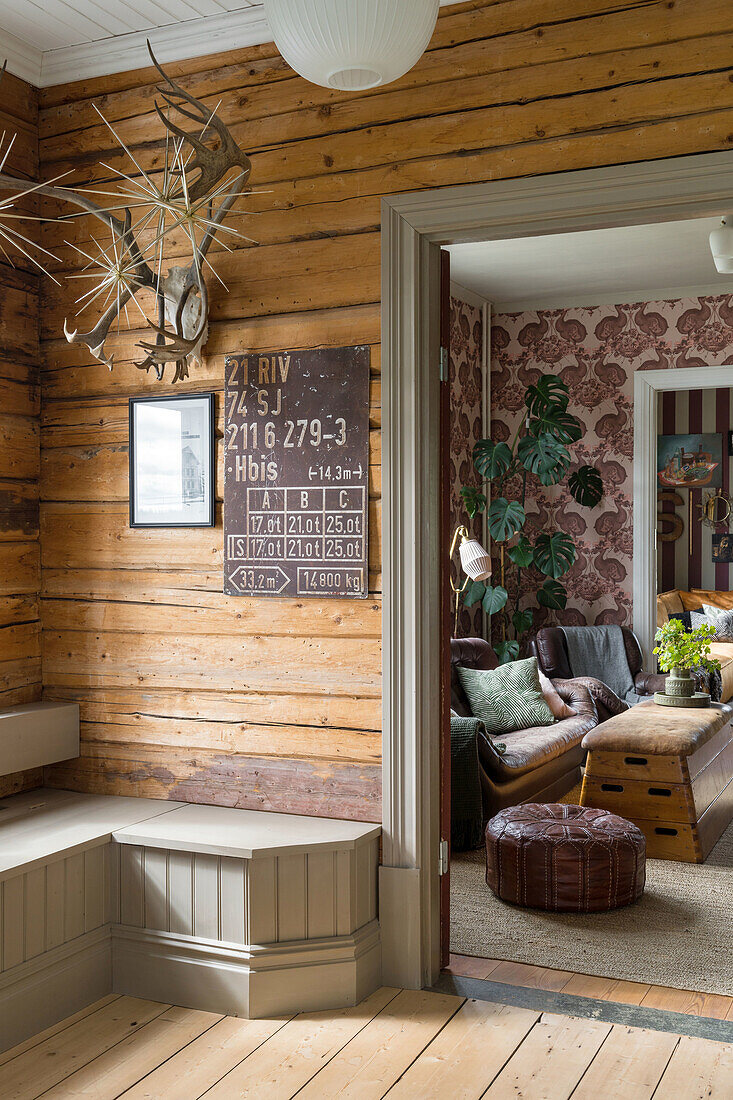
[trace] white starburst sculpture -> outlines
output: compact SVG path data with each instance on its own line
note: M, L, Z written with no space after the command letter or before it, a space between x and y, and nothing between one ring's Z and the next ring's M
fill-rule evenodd
M34 218L19 212L17 203L32 192L80 207L68 217L93 216L103 223L110 237L101 241L92 236L89 250L65 241L85 262L82 271L68 278L89 279L92 285L76 299L77 315L101 303L102 314L91 329L83 333L63 322L67 341L86 344L93 356L112 369L114 359L104 349L112 324L119 326L122 313L130 326L128 304L133 302L151 330L151 338L137 343L146 356L135 365L163 379L167 363L175 364L173 382L188 376L189 363L199 361L208 331L208 298L204 267L219 279L207 256L214 241L229 251L225 237L248 239L223 222L239 197L252 192L246 186L252 164L216 114L166 75L147 44L152 60L165 83L156 88L167 109L154 105L166 132L165 161L160 172L146 172L110 124L104 121L132 163L130 174L120 173L114 190L57 185L61 177L18 189L19 179L3 172L15 138L0 137L0 191L15 192L0 201L0 252L9 262L14 249L48 274L42 258L58 259L20 229L18 222ZM192 253L189 266L167 265L167 252L175 231L181 231ZM152 292L155 320L150 319L140 300L144 291ZM198 125L198 133L188 133L173 120L176 113Z

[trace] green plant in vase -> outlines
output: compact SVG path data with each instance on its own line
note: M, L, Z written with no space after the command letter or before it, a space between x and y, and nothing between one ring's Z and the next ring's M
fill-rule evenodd
M672 697L691 698L695 692L695 683L690 673L690 669L702 669L710 673L721 668L720 662L710 655L710 643L715 637L715 629L711 624L705 623L691 630L686 629L681 620L671 619L656 630L655 637L656 646L652 652L657 655L660 669L670 674L667 679L665 687L666 695Z
M469 607L480 602L488 615L502 614L501 639L494 647L501 663L518 658L523 637L533 627L534 613L531 608L521 607L522 597L531 594L540 606L550 609L564 609L568 594L560 580L575 563L576 551L572 537L563 531L544 532L531 536L525 530L527 496L534 480L544 486L566 483L572 497L581 506L593 508L604 498L601 474L593 465L581 465L570 473L572 457L569 447L578 442L584 433L581 421L568 411L569 390L559 377L547 374L526 389L524 401L526 412L511 444L484 439L477 442L473 452L474 466L482 478L482 488L464 487L461 491L469 516L473 517L488 510L488 525L491 539L500 546L500 583L494 586L475 581L465 590L464 603ZM516 595L512 607L508 607L507 570L513 570ZM521 479L520 499L513 499L507 488L517 474Z

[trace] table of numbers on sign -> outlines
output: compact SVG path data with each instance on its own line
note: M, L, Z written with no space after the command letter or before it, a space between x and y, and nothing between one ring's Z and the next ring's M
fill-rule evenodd
M225 494L225 591L231 594L273 596L368 596L367 555L369 412L369 347L356 347L259 355L229 355L226 360Z

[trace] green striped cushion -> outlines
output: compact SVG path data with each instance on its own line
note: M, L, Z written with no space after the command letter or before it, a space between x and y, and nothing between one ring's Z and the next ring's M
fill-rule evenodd
M554 717L542 693L539 679L537 659L533 657L501 665L493 670L480 670L458 666L457 670L460 681L474 716L482 720L490 734L503 733L540 726L548 726L554 724Z

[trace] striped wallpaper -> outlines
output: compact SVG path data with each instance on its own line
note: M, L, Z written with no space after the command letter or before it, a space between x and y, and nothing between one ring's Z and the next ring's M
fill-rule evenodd
M676 507L670 502L663 502L661 511L676 511L684 523L682 535L673 542L658 541L657 567L658 591L698 588L723 591L731 590L732 565L712 562L712 529L700 522L698 506L711 490L678 490L685 503ZM658 429L660 435L712 432L723 434L723 463L722 490L733 493L733 458L728 457L727 433L733 426L733 389L724 388L715 390L697 390L665 392L660 395L658 410ZM689 550L688 496L691 491L693 497L692 554ZM721 526L716 529L718 533L725 533L725 527Z

